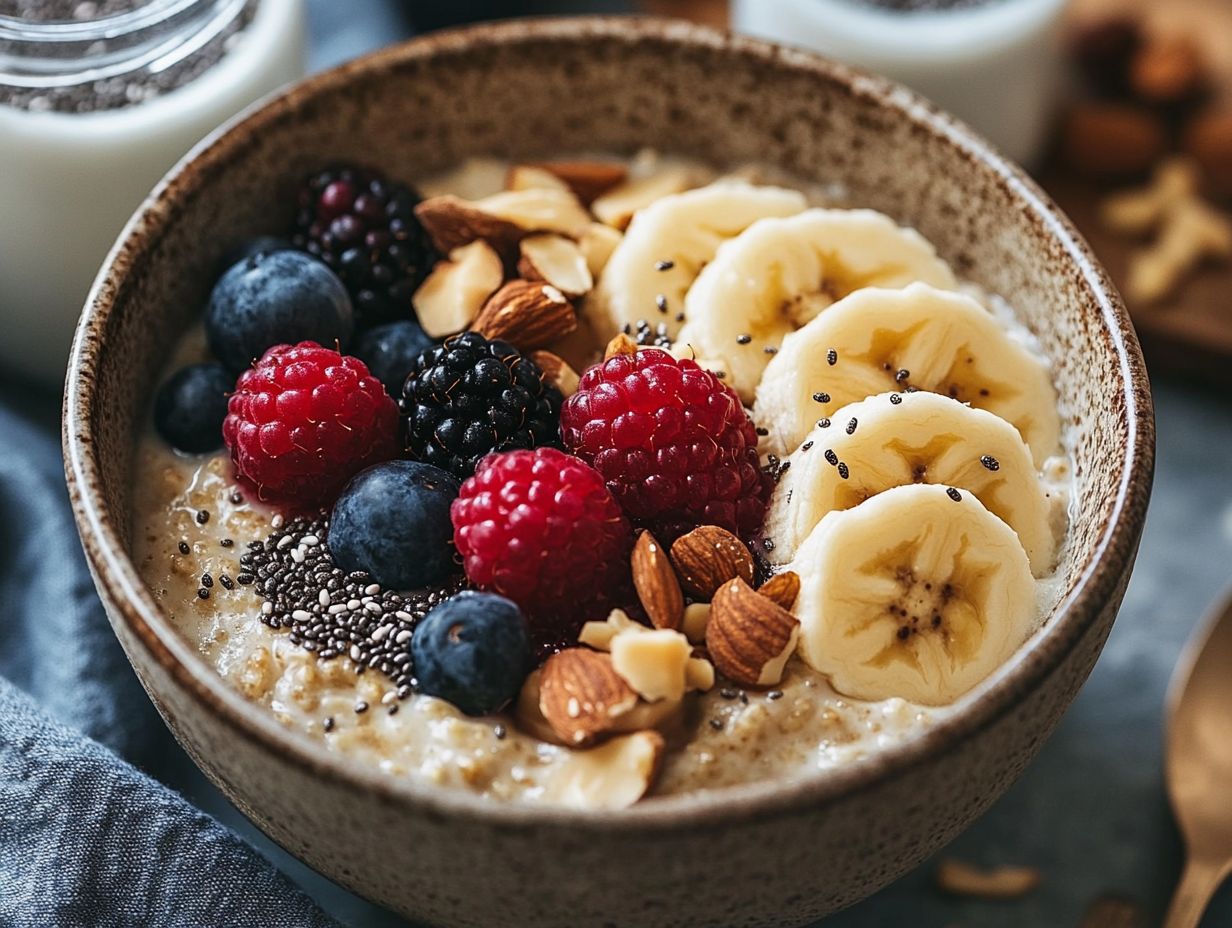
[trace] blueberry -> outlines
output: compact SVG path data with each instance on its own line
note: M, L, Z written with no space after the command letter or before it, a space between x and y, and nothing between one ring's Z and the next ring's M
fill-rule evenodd
M411 320L401 320L377 326L362 333L356 338L351 350L352 354L365 362L371 373L384 384L388 393L395 398L401 397L404 383L415 361L421 353L435 344L435 340L428 336L417 323Z
M335 563L347 571L364 570L386 589L414 590L442 583L456 570L449 506L459 493L459 480L444 470L418 462L392 461L372 466L353 477L333 507L328 541Z
M200 453L212 451L222 446L222 425L227 412L229 394L234 388L236 379L220 364L211 362L186 366L173 374L157 391L154 406L154 419L157 432L173 447L183 452Z
M351 301L341 281L321 262L304 253L293 251L257 252L241 260L226 271L211 293L205 323L210 347L223 364L237 374L274 345L310 340L332 348L337 340L344 348L353 333L354 322Z
M269 235L262 235L251 239L245 240L225 250L218 264L216 276L221 277L226 271L239 262L259 254L285 250L292 250L294 247L289 240L280 237Z
M418 625L410 642L419 692L447 700L469 716L485 715L499 710L516 696L529 670L531 653L526 620L515 603L495 594L463 591L437 606Z

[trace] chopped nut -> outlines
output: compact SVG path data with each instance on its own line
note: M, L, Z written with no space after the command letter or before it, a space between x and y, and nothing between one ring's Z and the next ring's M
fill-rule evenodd
M683 634L669 629L656 629L630 634L617 634L611 641L611 665L617 674L640 696L650 702L666 699L672 701L681 699L686 689L687 665L693 650Z
M626 180L628 173L627 165L616 161L569 161L567 162L546 162L536 166L561 181L584 204L590 205L598 198Z
M529 353L530 359L540 368L544 375L544 381L556 387L565 399L577 392L580 379L578 373L560 357L551 352L544 350L536 350Z
M703 643L705 639L705 632L710 614L710 603L692 603L685 607L681 629L691 643L698 644Z
M686 690L691 691L708 691L715 685L715 672L713 664L707 659L700 657L690 657L686 665Z
M733 534L717 526L701 526L674 541L670 552L671 560L682 585L689 594L701 600L710 600L719 587L737 576L749 584L753 581L754 565L752 557L746 546Z
M628 355L635 354L637 350L637 344L627 335L619 333L610 340L606 347L603 360L607 360L618 355Z
M612 639L617 635L626 632L639 632L650 631L647 627L632 620L623 609L612 609L606 621L592 621L584 624L579 635L579 642L600 651L609 651Z
M521 164L510 167L507 173L505 184L506 189L512 191L520 191L532 189L553 189L563 191L569 191L568 185L554 174L540 166L528 164Z
M583 234L592 221L586 210L571 192L555 189L531 188L523 190L498 193L477 201L473 205L482 211L513 224L526 232L555 232L574 239Z
M655 628L679 629L683 615L684 601L680 586L666 551L648 530L639 535L632 553L632 579L640 601Z
M510 281L502 286L486 300L470 328L488 338L507 341L521 350L541 348L574 330L578 323L576 312L572 304L558 289L546 283L519 279Z
M494 250L481 239L451 250L448 259L438 262L413 297L417 317L425 332L433 338L441 338L465 330L477 317L486 300L501 286L503 270L500 258Z
M793 608L800 589L800 580L799 575L792 571L783 571L769 578L758 590L760 594L770 599L783 608L789 611Z
M655 731L641 731L632 734L616 737L597 747L574 754L558 767L546 785L547 798L562 805L576 808L613 810L631 806L646 794L657 776L665 748L664 737Z
M1014 899L1027 894L1039 885L1041 877L1036 868L1008 866L985 870L964 862L952 859L945 859L939 864L936 874L937 885L944 891L957 895L994 899Z
M637 211L666 196L684 191L691 185L691 175L685 168L670 167L646 176L629 179L592 202L591 210L601 222L623 231Z

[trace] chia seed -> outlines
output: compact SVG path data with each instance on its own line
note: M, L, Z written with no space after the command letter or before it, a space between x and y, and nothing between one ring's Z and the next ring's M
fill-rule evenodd
M784 694L782 690L772 690L767 693L767 698L773 701L777 700L782 698Z
M827 362L829 366L833 366L837 363L838 357L837 351L833 348L830 348L827 352Z
M405 593L382 590L365 571L345 572L334 564L328 548L328 520L320 518L297 520L273 531L265 540L252 543L240 558L237 582L249 587L262 599L260 619L271 628L287 630L291 641L325 660L346 656L354 662L357 673L370 669L383 673L395 685L398 699L405 699L413 691L416 681L409 646L415 626L431 609L462 587L460 578L438 588Z
M837 470L840 477L845 480L849 478L849 469L845 462L840 462L837 466Z
M995 472L999 470L999 464L998 460L990 455L985 455L980 458L981 464L990 471Z
M210 511L203 509L198 511L197 512L195 517L197 524L204 525L208 523L210 518Z
M655 263L655 268L657 271L664 272L670 270L675 266L674 261L670 260L660 260Z
M910 372L906 369L899 369L895 375L895 381L899 383L904 383L910 376Z
M214 583L212 575L206 572L201 575L200 582L201 586L207 588L212 588Z
M752 336L748 334L739 334L736 340L738 344L743 345L749 344L752 340Z
M898 405L902 403L902 396L897 393L892 393L889 398L892 405Z
M824 453L825 460L832 466L837 466L839 462L837 455L832 449L827 449Z
M493 733L497 740L504 740L507 736L507 730L505 725L498 723L493 727Z
M858 425L858 420L854 416L849 422L846 427L846 432L849 436L855 432Z
M814 441L810 439L804 443L801 447L801 451L807 452L809 450L813 447Z
M816 402L825 404L831 402L831 395L822 391L817 391L812 396L813 400Z
M234 543L233 539L229 538L224 538L220 540L220 546L224 548L229 548L233 547Z
M327 733L332 731L335 725L334 717L330 716L325 718L322 723L323 730Z
M667 297L663 294L658 294L655 298L655 303L659 312L664 314L668 312L668 304Z
M947 495L954 501L958 502L962 499L960 491L950 486L946 491Z
M722 731L724 727L723 719L716 717L709 720L709 724L712 729L716 731Z
M181 555L186 555L190 554L191 548L185 540L181 540L178 545L178 549Z
M823 417L817 421L817 427L822 429L829 428L831 424L831 420L827 417Z

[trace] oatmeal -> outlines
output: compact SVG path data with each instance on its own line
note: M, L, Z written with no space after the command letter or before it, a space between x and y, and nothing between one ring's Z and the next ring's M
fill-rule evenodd
M223 277L211 298L205 329L186 335L142 442L136 464L138 567L171 621L236 690L327 750L398 778L418 778L500 800L601 807L831 768L915 736L1020 648L1057 596L1052 570L1065 539L1069 470L1047 363L1006 304L958 280L922 237L871 211L827 206L837 192L795 187L753 169L720 179L697 165L642 156L627 165L609 161L517 166L479 161L421 185L429 199L359 169L319 174L306 187L295 243L318 259L263 244ZM265 342L278 346L238 378L227 412L193 392L235 371L207 359L245 357ZM396 318L403 293L413 293L419 324ZM313 294L299 314L285 301L300 286ZM370 262L344 244L359 235L373 249ZM217 452L180 453L202 433ZM354 358L302 340L353 345Z

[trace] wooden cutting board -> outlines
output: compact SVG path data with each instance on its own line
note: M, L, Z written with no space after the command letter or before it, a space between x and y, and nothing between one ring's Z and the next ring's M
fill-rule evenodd
M1232 374L1232 264L1204 266L1184 283L1169 300L1150 306L1129 306L1153 375L1165 374L1223 386ZM1218 0L1073 0L1069 15L1075 21L1121 12L1132 12L1142 16L1150 28L1183 31L1202 42L1216 76L1219 98L1232 108L1232 1ZM1040 171L1037 178L1079 228L1118 284L1124 281L1132 252L1140 244L1110 233L1098 219L1099 202L1114 188L1076 176L1055 162ZM642 0L637 4L647 13L680 17L724 28L728 24L727 0Z

